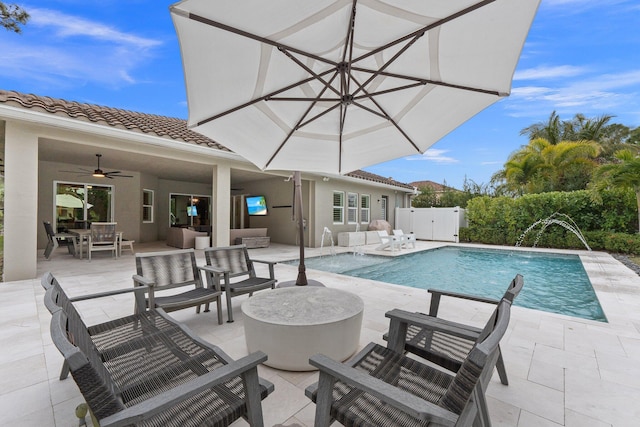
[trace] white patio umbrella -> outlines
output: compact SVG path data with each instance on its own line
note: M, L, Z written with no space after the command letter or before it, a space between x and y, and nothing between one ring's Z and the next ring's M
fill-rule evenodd
M312 1L292 0L186 0L171 6L172 16L180 42L189 108L189 127L213 139L241 155L262 169L344 174L362 167L404 156L423 152L448 133L488 106L509 94L514 71L540 0L316 0ZM303 252L301 248L301 272L304 276ZM301 205L297 215L302 222Z

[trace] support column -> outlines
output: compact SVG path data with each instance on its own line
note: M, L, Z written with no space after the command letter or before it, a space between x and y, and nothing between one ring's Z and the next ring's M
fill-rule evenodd
M7 121L5 131L5 153L4 157L5 171L4 236L4 269L3 282L20 280L36 278L37 267L38 193L38 136L19 124Z
M215 165L212 171L212 205L213 209L212 222L212 245L217 247L229 245L230 223L230 219L231 211L230 207L231 201L231 186L230 167L225 165Z

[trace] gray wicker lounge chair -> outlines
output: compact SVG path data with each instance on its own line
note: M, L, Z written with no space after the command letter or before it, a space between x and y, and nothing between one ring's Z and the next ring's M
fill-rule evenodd
M225 292L227 305L228 323L233 322L233 313L231 299L236 296L246 294L250 296L256 291L270 288L274 289L277 282L274 273L274 262L250 259L247 249L245 245L234 245L236 246L209 248L204 250L206 265L202 267L209 286L215 285ZM269 267L269 277L257 277L253 263L266 263Z
M481 378L491 374L498 356L498 345L508 326L511 302L503 298L485 328L484 338L475 344L463 362L460 370L454 374L423 363L402 354L407 326L412 324L421 325L423 318L401 310L394 310L386 314L391 320L389 340L387 348L374 343L370 344L351 360L343 364L322 355L314 355L309 362L320 369L319 382L307 388L306 393L316 404L315 427L328 427L333 419L346 426L453 426L490 425L484 392L480 384Z
M133 276L134 286L145 286L149 289L148 296L148 307L160 307L169 312L195 306L198 314L201 305L205 305L205 312L208 312L210 303L215 301L217 307L218 323L222 324L221 296L222 292L219 286L215 283L209 282L207 287L203 286L200 270L206 270L208 267L197 267L194 249L178 250L135 254L137 274ZM176 292L176 288L186 288L191 288L185 291Z
M411 325L407 331L407 339L405 345L405 350L439 365L454 372L458 372L464 360L476 341L481 335L482 329L445 320L437 317L439 308L439 304L442 296L465 299L493 304L498 304L499 300L496 300L434 289L428 289L432 295L429 315L422 315L425 319L424 326ZM503 297L512 302L521 290L524 284L523 277L518 274L511 282ZM501 351L498 347L498 358L496 367L502 384L508 385L508 379ZM482 385L486 387L486 383Z
M84 296L71 301L57 282L52 279L45 296L45 303L52 312L51 333L54 344L62 354L78 387L86 400L95 426L226 426L243 417L253 426L263 426L261 402L273 389L273 384L258 377L257 365L268 359L264 353L257 352L236 361L227 356L221 349L201 340L187 328L167 315L162 309L139 310L132 315L87 327L74 306L74 302L80 300L92 300L117 293L134 292L138 301L144 303L144 287ZM79 415L82 423L85 416Z

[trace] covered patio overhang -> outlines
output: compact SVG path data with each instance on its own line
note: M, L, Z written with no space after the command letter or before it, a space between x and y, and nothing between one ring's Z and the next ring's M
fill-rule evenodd
M227 245L230 225L230 196L235 188L241 188L245 182L264 179L266 175L238 155L224 150L169 138L43 112L2 105L0 141L3 149L5 191L4 218L4 282L35 278L37 250L47 243L41 221L51 221L55 210L53 183L57 181L112 185L115 192L115 218L124 234L140 239L143 226L155 228L146 235L163 238L168 215L159 208L153 225L143 224L140 218L142 189L155 186L158 181L182 183L182 188L192 185L208 191L212 204L211 227L214 245ZM132 178L96 178L63 171L81 168L93 170L97 153L102 154L101 169L122 171ZM168 206L168 199L157 200L160 207ZM270 173L275 177L286 174Z

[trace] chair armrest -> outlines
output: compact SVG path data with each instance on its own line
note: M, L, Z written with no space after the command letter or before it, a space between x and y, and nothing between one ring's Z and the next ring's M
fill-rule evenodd
M496 305L499 303L499 300L488 298L481 297L467 294L459 293L436 289L428 289L428 292L432 294L431 297L431 301L430 305L429 316L436 317L439 309L439 305L441 297L444 296L469 300L480 302L488 303Z
M246 390L246 399L251 399L250 393L258 393L258 404L260 400L260 391L259 386L256 387L258 379L257 372L257 366L267 360L267 354L258 351L244 357L167 391L101 420L99 424L103 427L115 427L131 425L153 416L213 386L224 382L233 377L254 371L247 377L253 377L254 385L248 384L249 389L252 385L254 390Z
M429 316L419 313L413 313L398 309L394 309L384 314L386 317L391 319L388 337L388 347L402 353L406 337L406 333L408 325L414 325L428 330L440 332L474 341L477 339L481 330L470 326Z
M251 259L252 262L256 262L265 264L274 265L278 263L277 261L260 260L258 259Z
M366 392L376 397L386 403L403 411L418 419L434 421L445 425L454 426L457 419L457 415L428 401L422 399L408 392L399 389L379 379L373 377L359 370L335 361L324 355L318 354L310 358L309 363L319 369L321 378L323 374L346 383L358 389ZM323 390L322 380L318 389L318 400L323 392L331 394L331 390ZM329 381L327 385L333 387L333 381ZM307 390L314 389L310 386Z
M198 266L198 271L204 271L210 274L205 275L207 283L207 287L211 288L213 287L217 292L221 292L220 282L218 278L220 274L226 275L227 271L212 266L207 265L203 266ZM210 275L215 275L217 279L212 281Z
M135 286L145 286L151 288L155 286L155 282L149 279L142 276L136 274L132 276L133 281Z
M145 297L145 293L150 291L150 288L147 286L137 286L133 288L128 288L85 295L69 298L70 302L84 301L99 298L134 292L135 303L141 313L143 311L146 309Z
M261 263L263 264L267 264L269 269L270 279L275 279L275 276L274 267L277 263L278 262L264 260L252 259L251 262Z
M214 274L224 274L230 272L230 270L227 270L212 266L208 265L204 265L202 266L198 266L198 269L207 272Z

